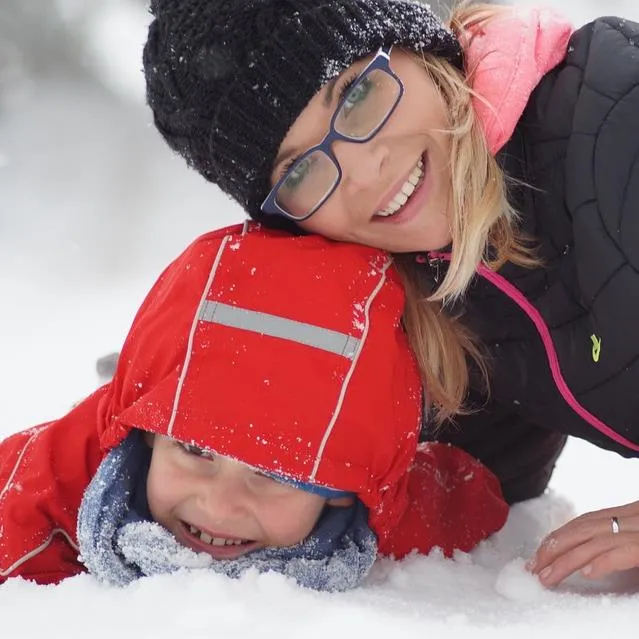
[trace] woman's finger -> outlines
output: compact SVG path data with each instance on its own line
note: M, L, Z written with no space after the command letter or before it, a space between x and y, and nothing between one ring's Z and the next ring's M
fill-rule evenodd
M608 542L613 542L615 537L622 532L639 534L639 516L635 515L637 511L636 503L629 505L635 507L630 510L626 507L605 510L587 514L577 518L550 534L541 544L535 555L528 564L528 569L535 574L539 575L560 558L565 556L582 546L593 549L607 547ZM576 558L581 558L584 552L584 547L571 557ZM601 540L598 546L588 546L589 541ZM619 516L615 515L610 516L610 513L619 513ZM623 536L624 542L629 538ZM576 563L574 558L572 566ZM620 515L625 512L625 516ZM548 570L545 575L549 574Z
M639 533L620 533L613 548L599 555L583 567L581 571L584 576L589 579L599 579L615 572L639 567Z
M534 574L538 574L559 557L594 538L612 531L608 526L608 519L595 516L595 513L589 513L572 520L560 528L554 531L543 540L534 556L527 566Z
M540 570L537 573L539 580L544 586L552 587L558 584L566 578L596 561L598 557L612 550L615 546L615 541L609 536L607 537L595 537L583 543L569 549L565 552L555 557Z

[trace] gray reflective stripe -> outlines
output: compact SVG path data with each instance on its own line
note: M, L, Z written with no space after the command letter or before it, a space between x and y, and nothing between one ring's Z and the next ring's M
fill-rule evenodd
M244 309L217 302L205 301L200 308L199 320L223 325L292 341L337 354L352 360L359 348L360 340L347 334L261 312Z

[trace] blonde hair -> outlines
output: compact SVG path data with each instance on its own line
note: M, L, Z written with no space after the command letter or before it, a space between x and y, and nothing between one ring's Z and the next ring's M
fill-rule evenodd
M473 92L468 79L474 70L468 68L465 75L447 61L430 54L423 54L420 60L439 90L449 112L451 190L450 207L450 223L452 242L451 260L447 272L440 285L435 291L425 289L414 261L397 254L395 261L405 283L407 300L404 315L404 325L420 367L430 410L437 426L456 415L468 412L464 406L469 384L469 363L473 361L488 390L488 370L480 347L469 330L447 311L447 306L462 296L468 287L480 262L495 270L508 261L524 266L539 264L524 237L516 230L517 215L508 201L506 177L488 148L482 129L472 105ZM450 21L451 28L466 48L468 42L467 29L491 18L507 8L484 4L470 5L466 2L454 9Z

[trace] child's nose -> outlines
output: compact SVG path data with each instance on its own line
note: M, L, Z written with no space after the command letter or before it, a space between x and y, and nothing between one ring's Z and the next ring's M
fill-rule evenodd
M230 519L236 519L246 513L248 506L250 495L247 485L243 478L232 473L225 472L208 478L202 487L200 493L201 506L213 523L217 522L221 523Z

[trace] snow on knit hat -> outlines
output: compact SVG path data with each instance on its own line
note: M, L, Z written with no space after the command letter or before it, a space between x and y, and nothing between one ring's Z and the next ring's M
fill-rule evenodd
M374 52L382 45L397 45L442 56L458 66L462 65L462 52L458 41L425 4L414 0L152 0L151 8L154 18L150 26L143 57L148 102L153 112L155 124L171 148L184 157L188 164L234 199L255 219L261 220L260 205L269 188L269 176L280 145L290 127L316 92L329 80L337 76L355 61Z

